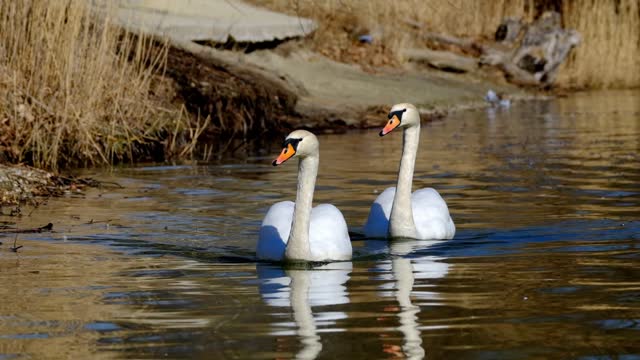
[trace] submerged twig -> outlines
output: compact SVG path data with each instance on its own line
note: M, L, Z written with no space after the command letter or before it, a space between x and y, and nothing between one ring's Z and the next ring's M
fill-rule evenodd
M107 223L107 224L113 221L113 219L102 220L98 220L90 219L90 221L85 224L89 224L87 225L102 223Z
M13 252L17 252L20 248L24 247L22 245L18 246L16 246L17 242L18 235L16 232L16 236L14 238L14 243L12 248L11 246L10 250Z
M77 185L81 185L98 188L111 187L121 189L125 188L123 186L115 182L103 181L96 180L91 178L77 178L73 176L57 176L57 178L61 180L66 185L70 185L74 184Z
M23 233L41 233L47 231L52 231L53 225L52 223L48 223L47 225L40 227L36 228L24 229L0 229L0 233L16 233L14 234Z

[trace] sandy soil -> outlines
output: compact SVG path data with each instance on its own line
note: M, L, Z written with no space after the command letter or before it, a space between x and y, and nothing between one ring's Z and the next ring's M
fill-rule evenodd
M425 112L444 112L458 108L479 107L486 106L483 97L489 89L507 94L515 99L534 96L515 86L471 75L450 73L422 68L390 69L380 68L374 73L364 71L358 66L335 62L321 55L302 49L296 49L284 56L280 51L263 51L239 56L239 60L264 68L294 82L305 91L300 92L296 110L320 122L341 118L348 126L359 127L367 127L373 125L361 117L369 110L380 108L385 109L396 103L403 102L413 103Z
M426 119L430 116L442 116L451 111L489 106L483 99L489 89L505 94L514 100L531 98L539 95L519 88L500 80L501 76L483 71L478 75L451 73L409 64L404 69L390 68L378 68L373 72L363 70L360 66L336 62L322 55L309 51L302 42L291 41L275 48L244 53L240 51L220 50L190 42L174 43L179 48L225 67L231 75L243 71L245 80L254 77L261 81L253 81L269 91L273 102L281 101L284 93L290 98L280 112L284 112L277 122L264 121L265 126L286 130L302 127L319 132L335 132L350 128L378 127L389 109L394 103L407 102L415 104L424 114Z

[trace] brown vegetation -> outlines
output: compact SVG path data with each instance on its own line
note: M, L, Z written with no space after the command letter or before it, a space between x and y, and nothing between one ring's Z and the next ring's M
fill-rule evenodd
M0 5L0 152L6 161L25 162L43 167L54 168L60 165L110 163L115 161L135 158L148 142L158 139L159 132L168 127L180 126L178 110L163 109L148 95L152 79L163 67L167 49L153 46L150 40L125 33L111 25L111 16L98 17L90 12L86 0L50 1L44 0L22 1L2 0Z
M279 90L277 85L238 71L229 64L199 59L194 55L145 36L126 32L114 25L112 3L80 0L38 0L22 1L0 0L0 162L24 163L51 170L60 167L108 164L125 161L208 158L217 150L225 148L212 146L214 137L239 135L249 137L277 127L280 119L292 113L296 100L295 95ZM89 3L103 6L90 8Z
M583 41L561 70L557 84L564 87L583 88L635 87L640 86L640 72L636 71L640 66L640 6L638 0L621 0L617 1L597 0L564 1L558 0L472 1L450 0L404 0L398 1L376 0L250 0L254 3L291 14L312 18L318 21L319 27L312 39L312 46L318 51L338 61L361 63L368 65L393 65L402 62L402 48L427 46L424 36L426 31L472 38L479 40L492 38L503 17L520 17L528 23L546 10L554 10L561 13L565 27L575 29L581 33ZM358 44L357 36L366 33L374 34L377 42L369 46Z
M583 0L574 2L570 1L563 1L562 13L567 15L564 18L565 26L576 29L583 35L583 44L577 47L569 59L564 70L561 70L559 80L565 84L580 87L627 88L640 87L640 1L634 0L611 1L607 0Z

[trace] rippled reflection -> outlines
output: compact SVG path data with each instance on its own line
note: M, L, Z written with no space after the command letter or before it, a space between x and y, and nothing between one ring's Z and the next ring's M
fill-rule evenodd
M349 299L346 285L352 268L352 262L338 262L307 269L291 269L285 270L275 265L258 264L257 269L258 278L262 280L260 284L260 292L265 302L271 306L280 307L289 307L293 310L294 323L278 323L279 327L296 328L295 333L301 338L302 348L296 354L297 359L315 359L322 350L322 342L317 330L318 321L324 326L334 325L336 320L347 318L347 314L341 311L335 312L317 312L315 317L311 307L320 308L330 305L337 305L349 303ZM291 329L275 330L271 334L275 336L284 335L291 335Z
M422 256L413 254L417 250L424 250L443 241L420 241L404 239L390 242L375 240L369 240L369 247L379 247L381 243L387 243L392 260L380 261L375 267L373 271L380 273L376 280L388 281L378 287L383 290L379 295L387 297L394 297L398 305L396 310L399 322L398 329L403 335L401 351L395 350L393 345L386 346L386 351L400 357L412 359L422 359L425 355L425 349L423 348L419 320L420 305L414 304L412 298L424 305L437 305L440 297L437 292L428 290L431 286L428 281L445 277L449 270L449 265L444 262L444 258L430 255ZM417 279L419 283L420 291L413 290Z

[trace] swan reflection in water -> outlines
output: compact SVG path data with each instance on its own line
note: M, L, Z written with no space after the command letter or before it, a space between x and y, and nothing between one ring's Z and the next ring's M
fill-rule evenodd
M260 280L260 292L266 304L276 307L290 307L293 312L294 322L277 323L285 328L272 331L272 335L281 336L298 335L301 339L302 347L295 356L299 359L314 359L322 352L322 345L317 326L336 324L335 321L347 318L347 314L341 311L331 312L313 312L311 308L332 305L346 304L350 302L347 284L352 272L352 262L337 262L310 269L283 269L280 265L257 264L257 273ZM399 324L397 328L402 334L403 339L401 349L394 349L393 345L385 346L385 350L403 358L418 359L425 357L418 315L421 307L413 301L435 305L442 300L437 292L422 290L425 284L432 280L445 277L449 271L449 264L443 262L443 258L429 255L423 256L419 253L443 241L409 240L367 240L365 246L376 252L390 252L392 259L376 263L373 270L378 274L375 280L383 282L378 295L385 297L394 297L398 304L397 315ZM422 280L418 290L414 291L415 280Z
M348 318L344 312L324 312L313 314L312 307L345 304L350 302L346 286L352 270L352 262L336 262L308 269L284 269L278 265L264 264L257 264L257 273L260 280L260 292L264 301L270 306L279 307L289 307L293 310L294 323L279 323L287 327L295 328L295 330L290 329L273 331L272 335L281 336L298 335L301 339L302 347L296 355L296 359L315 359L322 350L322 345L317 329L318 325L334 324L338 320Z
M380 295L386 297L395 297L399 306L397 315L400 323L397 329L403 334L402 355L393 346L385 347L385 351L393 353L400 357L411 359L421 359L425 357L425 351L422 345L422 341L418 315L421 307L412 302L412 297L420 302L436 303L440 301L440 296L437 292L427 291L413 291L415 280L430 280L444 278L449 270L449 264L443 262L443 258L435 256L417 256L411 254L417 251L424 250L444 241L441 240L410 240L395 240L389 243L385 241L370 241L370 246L379 247L384 243L388 244L393 259L376 264L375 270L382 273L376 280L390 280L379 287L383 290Z

